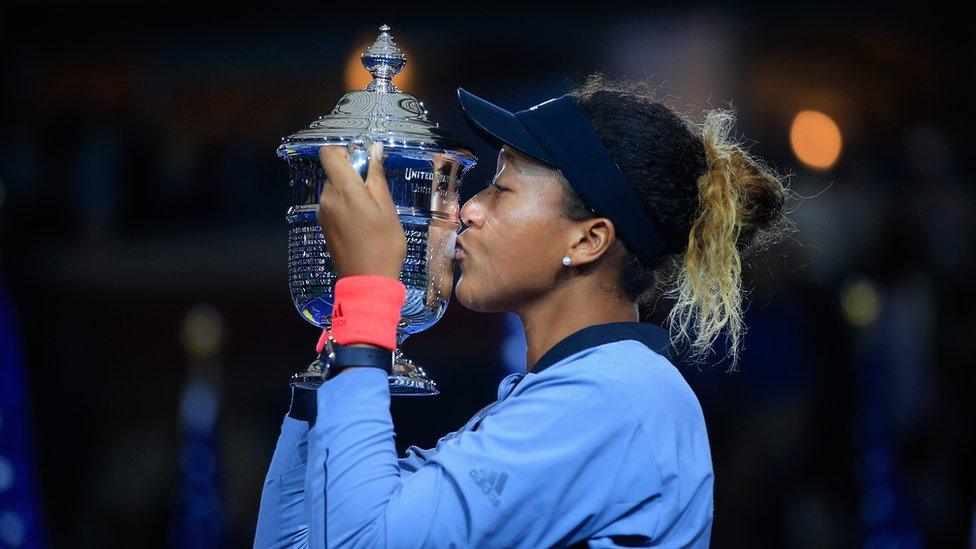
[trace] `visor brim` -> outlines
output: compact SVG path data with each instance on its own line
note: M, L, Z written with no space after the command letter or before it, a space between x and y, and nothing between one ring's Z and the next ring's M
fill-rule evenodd
M556 168L556 162L552 157L529 132L515 114L510 112L466 91L462 88L457 88L458 99L467 123L476 134L496 149L501 149L502 145L508 145L527 155Z

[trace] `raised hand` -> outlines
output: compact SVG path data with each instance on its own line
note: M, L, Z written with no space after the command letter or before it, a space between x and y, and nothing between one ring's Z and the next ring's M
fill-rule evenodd
M332 256L334 266L338 277L358 275L379 275L398 279L405 258L407 246L405 236L389 188L383 168L381 143L374 143L370 149L370 162L365 182L351 163L346 148L339 146L324 146L319 149L319 157L327 178L320 198L317 218Z

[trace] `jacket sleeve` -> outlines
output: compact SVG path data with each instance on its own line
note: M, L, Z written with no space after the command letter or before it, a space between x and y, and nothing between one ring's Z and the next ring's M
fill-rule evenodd
M320 469L311 474L321 479L317 489L324 490L324 527L310 539L312 547L532 547L566 545L585 538L609 519L609 513L623 510L612 502L614 477L628 446L637 440L639 425L628 420L625 408L592 381L563 379L556 376L536 379L521 393L503 402L486 417L477 431L464 432L445 441L438 452L413 474L402 476L395 451L393 425L389 410L390 392L385 372L376 368L363 368L342 373L318 390L316 422L309 435L309 453L325 456Z
M308 404L314 405L314 392L293 388L291 408L283 420L280 433L265 480L262 491L254 542L254 547L261 548L307 547L308 529L307 514L304 502L309 424L303 414L308 414Z
M436 454L445 439L443 436L438 442L434 449L422 449L412 444L406 451L406 456L398 459L398 465L401 471L401 475L414 473L426 464L429 460L431 455Z

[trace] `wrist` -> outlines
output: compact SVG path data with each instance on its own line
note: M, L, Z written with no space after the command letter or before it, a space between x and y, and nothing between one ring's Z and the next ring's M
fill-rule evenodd
M370 345L392 350L396 347L396 332L406 295L406 288L398 279L380 275L356 275L342 277L336 282L334 294L335 298L332 315L332 337L338 345Z
M367 366L348 366L350 367L341 368L333 375L330 377L333 379L349 371L369 368L371 368Z
M382 369L388 376L392 374L393 359L394 355L391 350L376 346L361 344L343 345L330 342L327 346L328 358L324 380L332 379L347 369L367 367Z

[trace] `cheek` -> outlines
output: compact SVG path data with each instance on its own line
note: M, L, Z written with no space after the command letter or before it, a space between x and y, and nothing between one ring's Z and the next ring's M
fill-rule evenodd
M502 241L493 242L492 258L495 269L501 277L509 281L523 283L528 282L540 274L540 269L545 262L547 239L551 237L543 224L539 223L533 226L520 228L511 232L509 236Z
M497 218L491 241L491 256L497 270L505 275L506 279L531 285L533 280L543 278L547 283L551 281L550 257L556 247L556 234L564 228L553 216L547 215L553 207L544 197L532 196L525 203L525 207L511 213L503 218Z
M486 220L482 253L465 264L456 291L457 298L465 307L484 312L495 312L503 310L527 295L534 295L551 287L555 268L549 260L551 243L554 227L553 222L533 217L506 217L496 216L490 223Z

